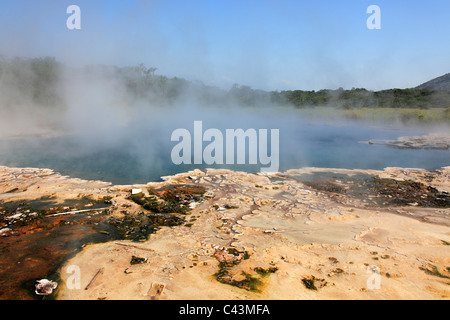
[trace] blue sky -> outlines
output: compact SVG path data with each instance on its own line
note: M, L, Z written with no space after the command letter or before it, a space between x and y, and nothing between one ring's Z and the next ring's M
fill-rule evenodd
M269 90L301 89L309 90L363 87L373 90L412 87L450 71L450 1L384 0L298 0L294 1L280 0L227 0L166 0L162 1L142 0L127 1L81 0L20 0L10 1L0 0L0 54L7 56L54 56L59 60L72 65L99 63L121 65L134 65L142 63L149 67L156 67L159 74L183 77L228 89L235 83L249 85L254 88ZM77 4L81 10L81 30L66 29L67 6ZM373 4L381 8L381 30L370 30L366 27L367 7Z

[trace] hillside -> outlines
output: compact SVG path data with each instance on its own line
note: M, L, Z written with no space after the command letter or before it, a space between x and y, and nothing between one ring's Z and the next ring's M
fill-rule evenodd
M420 85L415 88L417 89L428 89L441 90L445 90L450 91L450 73L448 73L444 75L431 80Z

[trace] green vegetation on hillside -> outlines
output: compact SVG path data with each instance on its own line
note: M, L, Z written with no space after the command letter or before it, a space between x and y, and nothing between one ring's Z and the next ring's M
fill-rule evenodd
M298 108L320 106L333 106L345 109L364 108L421 108L425 109L432 108L450 108L450 91L440 91L428 89L393 89L378 91L371 91L364 89L353 89L349 90L338 89L334 90L306 91L299 90L291 91L272 92L272 101L277 103L286 104L290 104Z
M450 90L450 73L448 73L444 75L431 80L424 83L416 87L416 89L424 89L445 90Z

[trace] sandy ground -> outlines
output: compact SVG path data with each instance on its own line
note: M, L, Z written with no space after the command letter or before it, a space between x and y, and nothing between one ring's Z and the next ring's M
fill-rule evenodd
M114 195L116 215L126 205L128 210L140 210L126 198L132 188L143 188L184 183L204 186L208 192L202 201L187 216L188 225L164 227L144 242L114 241L86 246L83 250L65 263L60 271L61 282L58 287L57 299L150 299L155 296L150 286L163 283L165 289L156 298L163 299L438 299L449 299L450 293L450 209L421 207L415 203L403 206L376 206L370 203L371 194L352 196L350 192L330 192L311 187L301 181L302 175L323 174L350 177L346 183L335 177L333 183L340 183L349 190L360 188L351 178L362 174L381 178L421 182L442 192L450 192L450 167L431 172L418 169L388 168L382 171L306 168L273 175L253 174L223 170L200 170L165 178L165 182L136 186L115 186L102 182L86 181L60 176L49 170L27 169L15 169L0 167L1 192L21 187L25 192L3 193L0 200L31 199L50 193L59 197L71 197L81 195ZM248 258L240 260L227 268L231 279L238 281L244 279L246 274L259 279L256 291L218 281L220 256L229 247L248 253ZM132 265L130 261L133 256L147 259L145 263ZM264 276L257 275L258 268L277 270ZM80 271L79 278L74 278L73 267Z

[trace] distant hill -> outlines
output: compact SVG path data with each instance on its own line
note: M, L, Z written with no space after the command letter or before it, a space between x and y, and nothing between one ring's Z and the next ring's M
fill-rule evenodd
M431 80L420 85L415 88L417 89L426 89L443 90L450 91L450 73L448 73L444 75Z

